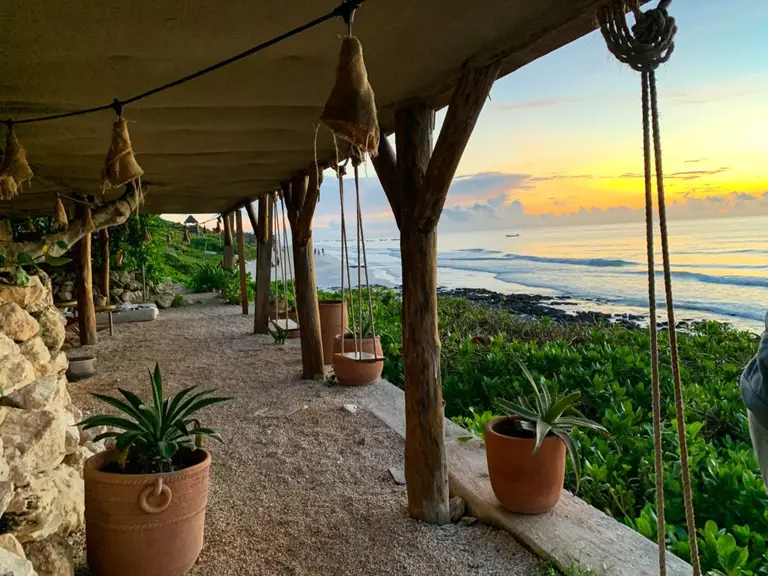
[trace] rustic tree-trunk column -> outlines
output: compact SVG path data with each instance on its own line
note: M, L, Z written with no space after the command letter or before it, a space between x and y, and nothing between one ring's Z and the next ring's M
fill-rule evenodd
M242 217L242 212L240 208L236 212L236 217L237 237L239 264L240 288L242 313L247 316L249 312L249 307L246 274L246 265L244 239Z
M405 472L410 514L414 517L431 523L444 524L450 521L447 459L444 444L444 419L440 365L440 345L437 324L437 297L436 226L420 231L416 217L416 208L422 192L422 183L430 160L434 122L434 111L423 103L397 111L395 119L398 156L398 173L402 200L400 214L403 287L403 353L405 388L406 428Z
M416 103L395 112L396 156L383 133L380 138L379 153L373 162L400 229L403 284L403 355L405 384L406 430L405 472L410 513L414 518L440 524L450 522L447 460L445 449L436 289L437 285L437 225L452 179L480 112L500 67L495 63L484 67L465 69L455 89L435 149L431 152L431 140L434 123L434 112L424 104Z
M234 263L232 229L230 215L229 213L223 215L224 227L224 246L222 268L226 270L232 270Z
M101 254L102 252L101 283L100 288L102 295L106 300L107 305L111 304L110 289L110 258L109 235L108 229L105 228L99 231Z
M92 345L98 342L92 283L91 242L91 234L87 233L79 240L76 257L76 290L78 305L78 312L79 336L81 345ZM76 203L77 217L84 216L86 208L82 204Z
M312 167L309 171L309 175L300 175L293 178L289 187L284 188L287 211L291 227L295 277L294 286L299 324L302 352L303 378L322 380L325 376L319 308L315 275L313 245L311 231L311 224L319 194L318 171Z
M269 294L271 278L272 243L272 229L273 207L272 194L259 198L258 205L258 220L255 232L257 241L257 271L254 313L254 334L267 334L269 330Z

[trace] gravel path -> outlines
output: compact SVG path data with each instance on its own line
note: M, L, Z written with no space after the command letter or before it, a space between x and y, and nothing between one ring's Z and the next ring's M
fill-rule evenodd
M205 546L199 561L189 576L304 575L534 575L539 561L505 533L479 524L438 527L411 520L407 514L405 487L394 484L387 469L403 466L403 443L400 437L363 409L352 415L340 406L355 402L362 392L299 379L300 351L296 346L278 347L268 337L251 334L252 317L241 317L239 307L208 304L163 311L154 323L117 325L116 334L93 348L99 362L99 376L69 386L75 403L86 411L101 410L86 393L96 391L111 394L116 384L146 395L148 383L147 371L159 359L166 386L172 393L185 386L217 387L236 401L216 406L203 413L204 425L218 429L227 443L208 442L213 462ZM75 536L80 573L85 574L81 535Z

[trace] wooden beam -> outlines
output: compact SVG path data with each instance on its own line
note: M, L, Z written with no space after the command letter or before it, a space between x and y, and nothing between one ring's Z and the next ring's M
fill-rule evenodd
M257 257L256 284L254 319L254 334L269 334L269 320L270 306L269 308L271 273L272 249L272 231L271 220L273 216L273 205L272 195L259 198L258 204Z
M306 193L303 201L298 220L298 229L300 230L311 239L311 231L312 221L319 198L319 193L323 178L323 169L313 164L308 171L308 181Z
M378 151L378 155L372 159L372 163L389 202L397 225L400 226L400 214L402 205L400 187L397 170L397 166L395 154L387 138L387 134L382 131L380 135Z
M102 256L101 279L100 288L102 295L106 300L107 305L111 304L110 291L110 252L109 233L107 228L104 228L99 231L100 243L100 247Z
M223 213L224 235L223 243L224 245L222 268L226 270L231 270L234 265L233 243L231 219L231 213Z
M254 235L258 234L257 233L258 225L258 219L252 202L250 202L245 205L246 211L250 221Z
M295 276L294 286L299 324L302 354L303 378L321 380L325 378L325 373L320 322L319 308L314 267L314 254L311 233L311 219L319 192L317 182L316 171L310 171L311 176L307 174L301 174L294 177L288 186L283 187L291 229ZM309 189L310 182L315 189Z
M93 301L91 252L91 233L85 233L78 242L76 258L76 291L78 306L79 337L81 345L93 345L98 343L94 302ZM76 217L84 219L87 208L79 202L76 205Z
M245 252L243 228L242 215L242 210L238 209L236 213L237 238L239 265L240 289L242 314L247 316L249 312L249 306L247 286Z
M496 62L480 68L465 68L453 95L427 170L424 179L424 192L417 208L416 219L421 230L436 226L443 208L452 180L480 113L499 72L500 63Z

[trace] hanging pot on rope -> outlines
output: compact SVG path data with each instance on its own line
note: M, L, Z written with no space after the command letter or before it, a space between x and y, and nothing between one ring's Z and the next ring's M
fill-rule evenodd
M379 127L374 92L368 80L368 76L363 57L362 45L356 37L349 35L343 38L336 74L335 83L320 117L320 122L337 135L343 138L371 156L376 156L379 142Z
M28 232L32 233L36 233L36 228L33 221L30 216L27 216L26 223L26 227Z
M115 263L117 267L122 266L123 262L123 254L121 250L118 250L115 255Z
M66 212L63 204L59 196L57 196L55 207L54 215L53 224L54 229L61 231L68 229L68 220Z
M138 189L141 197L141 177L144 172L137 162L134 155L126 120L120 116L113 125L111 144L105 160L105 164L102 173L102 194L108 189L118 187L131 183Z
M151 243L152 241L152 237L151 233L148 228L145 228L144 241L147 243Z
M189 234L189 229L185 227L184 233L183 242L185 245L189 245L191 243L190 232Z

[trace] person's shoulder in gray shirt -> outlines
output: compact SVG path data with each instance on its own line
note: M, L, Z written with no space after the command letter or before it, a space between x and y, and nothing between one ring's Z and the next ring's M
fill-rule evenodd
M742 397L747 408L764 428L768 429L768 314L765 315L766 330L762 335L757 354L748 364L742 374L740 384Z

